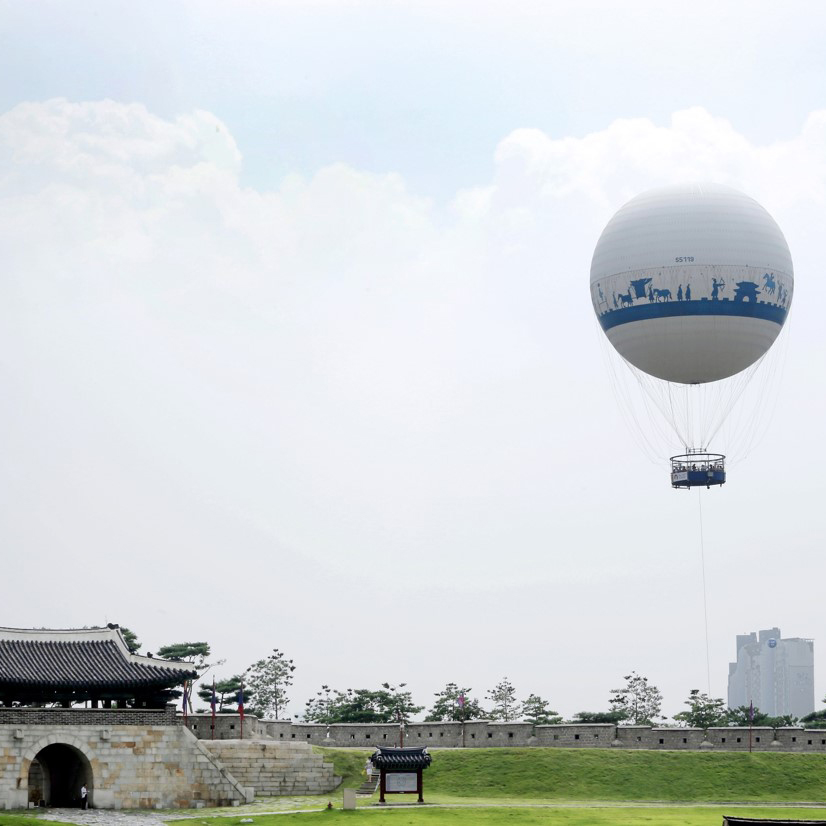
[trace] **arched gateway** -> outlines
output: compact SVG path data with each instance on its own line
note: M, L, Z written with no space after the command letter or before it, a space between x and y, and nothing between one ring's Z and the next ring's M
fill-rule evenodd
M86 786L90 804L94 803L94 778L91 761L81 745L68 742L51 742L55 737L48 737L42 742L29 750L37 753L30 759L23 759L21 767L26 776L20 778L22 787L24 780L27 788L29 805L37 806L72 807L81 806L81 787Z

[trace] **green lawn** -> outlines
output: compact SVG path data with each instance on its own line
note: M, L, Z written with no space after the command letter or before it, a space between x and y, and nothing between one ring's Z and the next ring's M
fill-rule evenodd
M473 809L429 808L362 809L347 812L340 810L314 812L301 814L252 816L254 826L282 826L324 824L347 826L471 826L476 823L485 826L606 826L721 826L723 814L732 813L730 807L709 807L587 808L477 808ZM736 807L734 814L745 817L815 819L819 810ZM209 820L200 818L187 822L195 824L207 823L211 826L237 826L249 815Z
M534 749L435 750L432 766L424 773L426 801L437 802L462 799L544 801L564 800L709 802L718 801L762 802L826 802L826 755L765 753L704 752Z
M313 751L323 756L325 761L334 763L335 774L342 777L342 783L340 788L358 788L365 779L364 768L367 759L375 752L371 749L333 749L314 746Z

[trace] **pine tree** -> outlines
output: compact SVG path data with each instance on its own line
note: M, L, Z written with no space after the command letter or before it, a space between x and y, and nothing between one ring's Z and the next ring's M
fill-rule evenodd
M505 676L495 687L486 693L486 697L491 701L492 705L490 713L490 719L506 722L514 720L518 717L519 710L519 706L516 699L516 692L514 687Z

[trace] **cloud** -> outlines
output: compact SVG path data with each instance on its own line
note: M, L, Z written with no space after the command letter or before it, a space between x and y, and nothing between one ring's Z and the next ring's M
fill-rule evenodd
M822 138L826 111L812 112L799 136L767 146L754 146L724 118L715 117L700 106L673 113L669 126L658 126L646 118L618 119L603 130L578 138L554 138L536 129L518 129L501 141L496 152L496 190L491 194L492 204L528 203L537 198L559 200L580 194L610 210L639 192L652 187L690 180L711 180L747 189L757 198L766 197L782 205L808 197L822 197L826 181L823 171L824 152Z
M583 137L557 137L524 128L505 136L496 150L493 176L444 203L411 193L403 178L331 163L309 176L288 175L275 190L241 184L242 152L223 122L205 111L165 120L137 104L53 100L20 105L0 116L0 238L5 256L0 292L0 370L8 403L0 407L0 429L8 440L0 480L3 535L14 538L24 577L37 578L43 559L60 559L59 577L41 587L41 606L54 599L55 619L38 615L31 624L90 622L59 594L86 581L72 562L81 553L97 584L84 611L100 609L115 591L134 615L145 609L148 592L173 603L182 580L213 606L227 584L214 570L240 563L278 592L284 628L292 611L303 612L303 578L312 573L323 618L342 592L404 598L431 594L432 580L461 581L472 605L478 588L554 590L548 623L561 625L587 601L611 605L623 583L667 588L690 567L685 552L663 567L659 540L675 519L674 503L614 482L646 471L611 397L586 289L592 248L607 218L625 199L648 187L692 177L728 182L751 193L776 215L805 271L812 271L817 249L805 236L822 215L826 112L813 112L798 136L766 146L754 145L725 121L698 107L675 113L666 126L643 119L619 120ZM633 540L638 567L617 556L617 512L631 520L645 511L651 536ZM111 549L124 558L145 560L122 585ZM255 625L270 621L259 603L237 609ZM674 608L676 624L692 614L689 604ZM363 622L356 600L346 621Z

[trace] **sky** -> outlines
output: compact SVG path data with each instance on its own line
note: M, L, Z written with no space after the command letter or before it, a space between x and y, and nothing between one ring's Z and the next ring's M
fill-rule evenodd
M564 715L607 709L609 694L633 669L661 688L668 717L679 711L693 687L723 698L736 635L779 625L784 637L814 638L816 707L826 691L821 597L826 346L813 307L825 302L820 248L826 211L826 9L818 2L406 2L28 2L0 0L0 535L6 580L0 624L10 627L78 627L116 622L135 630L148 651L183 640L210 642L221 679L280 648L295 661L292 715L325 683L340 690L406 682L421 706L451 680L479 697L507 676L522 698L538 693ZM617 397L617 373L589 303L590 256L603 227L624 201L651 187L699 179L734 185L766 206L786 235L795 265L795 299L789 322L749 403L762 413L760 438L732 462L727 486L698 495L669 488L666 444L655 457ZM752 427L749 408L731 426Z

